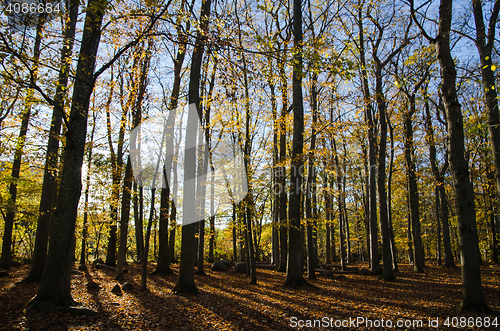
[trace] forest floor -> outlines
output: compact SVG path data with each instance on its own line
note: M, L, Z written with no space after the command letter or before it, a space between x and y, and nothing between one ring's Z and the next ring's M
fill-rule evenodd
M118 282L114 280L114 272L89 266L89 270L73 276L72 293L75 300L98 312L97 316L80 316L56 312L48 314L37 313L26 316L24 312L26 303L36 294L38 284L20 282L29 272L28 266L12 268L8 275L0 278L0 330L224 330L290 330L297 326L315 322L318 327L305 329L382 330L392 329L435 330L445 329L446 320L457 329L495 330L495 319L500 324L500 267L493 265L482 267L483 288L487 303L495 312L488 314L479 314L459 311L458 307L461 296L460 269L444 269L429 262L424 274L414 274L409 264L401 264L396 283L381 281L377 275L362 275L358 273L341 273L335 270L333 275L319 275L317 279L309 282L315 286L296 289L284 287L285 274L276 272L270 268L258 268L257 273L258 285L250 285L246 275L229 272L212 272L207 263L206 276L194 276L200 293L196 296L178 296L171 292L178 276L153 276L148 278L148 291L140 291L140 267L136 264L129 264L125 279L133 284L134 289L119 296L110 292ZM87 284L92 281L100 285L100 289L87 289ZM366 262L351 265L360 268L367 268ZM465 321L462 317L466 317L470 327L460 327ZM178 264L171 267L177 273Z

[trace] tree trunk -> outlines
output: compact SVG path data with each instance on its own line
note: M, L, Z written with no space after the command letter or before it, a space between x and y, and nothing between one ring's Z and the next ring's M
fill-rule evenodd
M302 82L302 11L300 0L294 0L293 13L294 54L293 77L292 76L293 88L293 118L294 118L291 166L290 187L289 220L288 249L287 269L285 285L293 288L309 284L302 275L301 242L300 240L301 216L302 180L303 152L303 138L304 128L303 105Z
M160 208L159 231L159 241L158 256L157 265L155 270L153 274L165 275L169 275L174 274L170 268L169 243L168 239L169 207L169 202L170 190L168 182L165 187L161 189Z
M22 158L31 112L32 104L34 101L34 89L30 87L28 89L23 110L21 116L21 124L15 150L11 173L11 182L9 185L9 198L7 204L7 212L4 221L5 226L2 243L2 252L0 258L0 268L5 269L9 268L12 257L12 253L11 249L12 243L12 236L14 221L16 210L17 190L17 186L20 176ZM43 36L43 30L45 22L45 16L39 14L37 24L36 35L33 48L33 76L32 78L34 84L37 80L41 40Z
M493 152L493 157L497 190L497 195L500 196L500 121L498 105L497 92L495 87L496 83L496 79L492 65L493 65L492 52L495 40L495 30L500 8L500 1L495 1L493 9L491 14L487 32L485 28L484 17L482 7L482 1L478 0L472 0L476 31L476 38L475 42L480 58L482 80L485 97L485 103L488 119L488 127L491 149Z
M410 209L409 195L407 192L406 196L407 222L407 235L408 255L410 265L413 265L414 263L413 245L412 234L411 216Z
M42 278L36 297L30 302L28 310L50 311L57 306L68 306L74 304L70 294L69 282L72 253L72 244L78 207L81 191L81 169L83 160L87 127L87 118L90 97L93 89L93 76L97 51L100 39L102 20L107 4L97 0L89 0L86 15L73 93L72 105L67 127L66 142L57 209L54 219L51 225L49 248Z
M405 156L408 186L408 188L410 213L412 226L413 250L414 256L414 272L420 273L424 272L423 267L422 247L420 226L419 199L417 182L415 172L415 164L413 154L413 135L412 116L415 111L415 94L409 96L410 109L404 114Z
M120 242L116 275L116 280L123 280L123 266L126 260L126 252L128 232L128 226L130 215L130 202L132 187L133 177L132 168L132 164L129 155L127 162L123 187L123 191L121 204L120 231Z
M331 226L330 221L331 223L330 200L330 194L328 188L328 178L326 166L326 162L324 163L325 167L323 176L323 187L325 206L325 221L326 225L325 242L326 246L325 249L325 253L326 257L325 264L332 264L331 253Z
M137 183L134 182L134 217L135 227L136 249L137 259L139 262L142 258L142 254L144 245L143 238L143 189L141 185L138 193L137 187Z
M237 227L236 210L236 206L234 202L232 205L232 233L233 253L233 260L234 262L238 261L237 239Z
M176 220L176 207L174 203L171 203L170 222L169 244L169 254L170 262L172 263L176 262L175 253L175 247L176 227L177 227Z
M391 253L393 265L393 272L399 272L398 267L397 249L395 244L394 233L392 218L392 180L394 157L394 143L393 128L390 122L389 118L387 118L387 122L388 126L391 145L391 151L389 168L388 183L388 218L390 235L391 239L390 244L391 242Z
M370 264L372 272L379 272L380 268L379 262L377 216L377 198L376 175L376 170L377 166L376 161L376 139L375 135L376 127L373 118L368 78L368 74L366 68L365 49L363 19L363 7L359 5L358 14L359 46L360 59L361 65L361 76L363 92L365 113L365 118L368 127L367 132L368 137L369 181L369 193L368 197L369 201L369 215L370 237Z
M252 227L253 217L253 213L252 211L254 207L252 197L249 189L249 193L246 198L246 225L247 229L248 249L248 257L249 255L248 264L246 264L250 267L246 269L250 271L250 284L257 285L256 272L255 253L254 248L254 244L252 238L253 232Z
M193 51L190 76L189 89L189 103L196 107L198 114L197 119L191 111L187 118L186 141L186 146L195 146L196 142L196 133L199 119L203 118L201 111L200 96L200 78L204 47L210 14L211 0L203 0L201 8L200 28L197 34L195 47ZM193 212L192 207L189 203L183 203L183 223L182 230L181 259L178 280L173 290L176 294L191 293L198 293L194 280L194 266L196 258L195 242L196 244L195 233L196 223L186 223L196 217L196 212ZM184 201L186 202L189 198L195 196L195 189L193 181L186 181L184 189ZM196 149L185 149L185 160L186 164L196 164ZM184 178L196 178L195 167L188 166L184 170Z
M375 60L377 67L375 75L376 79L376 97L379 115L380 131L379 151L378 172L378 181L377 183L379 199L379 217L382 239L383 251L383 279L390 281L395 281L395 276L393 270L391 250L391 238L389 225L388 221L387 206L386 177L386 151L387 131L386 110L385 97L383 93L382 72L382 65L375 56Z
M174 274L170 268L170 262L172 261L174 244L173 238L169 244L169 234L168 230L169 216L170 183L164 183L164 187L161 192L160 211L159 248L157 268L153 274ZM179 47L174 62L174 80L168 106L169 112L169 116L167 125L169 132L172 132L173 125L180 92L181 82L181 72L185 57L186 47L186 37L180 28L180 14L177 21L179 27L177 31L178 35ZM175 155L178 155L178 146L174 146L174 141L173 136L167 136L166 149L167 156L172 150ZM165 164L164 173L165 182L173 166L176 170L177 166L176 157L174 157L174 161L169 164ZM172 225L174 230L169 233L175 236L175 224ZM175 215L173 219L171 216L170 222L175 223ZM172 202L172 214L176 208ZM190 25L188 21L186 30L189 30ZM176 186L173 193L176 194L177 188ZM177 183L177 178L175 178L173 183ZM181 6L184 7L184 0Z
M97 124L96 120L97 118L97 114L98 113L94 112L93 125L91 134L90 141L87 148L87 169L86 184L84 203L84 215L82 229L81 251L80 258L80 268L86 268L86 253L87 249L86 244L88 232L88 207L89 193L91 172L92 158L93 147L94 141L94 137Z
M441 0L439 11L439 20L438 35L434 41L437 51L437 56L441 69L441 88L448 127L448 145L450 168L452 173L459 228L459 236L462 265L462 296L461 309L465 310L472 309L478 311L490 311L484 298L481 282L480 259L475 212L472 187L470 181L468 164L465 158L463 119L460 104L457 97L456 86L456 71L454 61L451 55L449 38L452 20L452 0Z
M442 233L445 258L444 267L453 267L455 266L452 252L449 232L448 211L448 205L445 187L444 176L448 166L448 160L446 156L445 163L440 171L438 168L436 157L436 146L434 136L434 131L430 111L429 103L428 99L425 99L424 107L425 111L425 121L426 139L429 146L429 154L431 166L435 181L436 191L436 199L439 203L439 216L440 218L438 222L442 224Z
M287 213L287 201L288 199L286 187L286 169L284 165L287 157L286 128L286 118L288 103L288 91L287 78L285 68L285 62L283 58L278 64L280 68L280 74L282 102L282 107L279 122L279 157L278 178L277 178L279 189L279 264L276 265L278 272L286 272L287 268L288 244L288 233L289 227Z
M342 199L342 182L343 178L342 169L340 168L340 164L335 140L332 136L333 149L335 161L336 168L337 174L337 201L339 213L339 221L338 219L339 227L340 254L341 264L341 270L347 270L346 259L345 235L344 214Z
M317 83L318 77L317 73L313 73L312 77L311 96L312 117L311 132L311 139L308 164L308 173L306 186L305 209L307 224L307 253L308 279L316 279L315 272L315 268L317 264L315 252L314 237L314 218L312 210L313 208L312 204L315 182L316 178L314 165L315 159L314 155L316 146L316 134L317 114L317 97L318 93L316 85Z
M442 259L441 252L442 250L441 245L442 241L441 236L441 230L440 211L439 190L437 186L435 186L435 201L436 227L437 241L436 250L437 252L436 257L437 261L437 265L440 266L442 265Z
M66 69L72 56L75 33L75 29L79 7L77 1L71 1L67 23L64 34L63 45L61 52L61 68L59 72L58 82L54 98L54 104L48 141L44 171L44 176L40 201L36 235L33 257L33 262L27 280L40 281L42 276L47 250L48 239L49 235L50 221L53 216L53 208L55 204L54 198L56 189L56 180L58 164L60 131L62 124L62 118L64 106L65 91L67 86L69 74L69 70Z
M352 255L351 253L350 232L349 225L349 221L346 202L346 184L347 170L347 166L346 162L347 152L346 147L344 142L343 146L344 151L343 164L343 169L342 192L341 202L343 207L344 223L345 228L346 250L346 263L348 264L352 262L351 259Z
M117 159L112 142L112 136L110 108L111 106L114 90L114 86L115 84L113 74L113 68L111 68L111 74L109 90L109 95L105 107L106 111L108 144L110 151L110 155L112 174L111 202L110 207L110 222L108 238L108 243L105 264L111 266L116 266L116 252L118 208L119 186L121 179L121 165ZM121 123L120 128L122 128L124 123Z

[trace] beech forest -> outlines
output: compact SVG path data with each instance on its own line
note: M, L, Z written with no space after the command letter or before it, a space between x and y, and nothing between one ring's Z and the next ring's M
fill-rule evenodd
M0 330L437 330L447 329L496 330L500 322L500 118L497 86L500 63L500 0L337 0L5 0L0 7Z

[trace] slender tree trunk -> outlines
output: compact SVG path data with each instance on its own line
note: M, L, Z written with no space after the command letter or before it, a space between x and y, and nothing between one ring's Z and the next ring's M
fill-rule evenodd
M388 217L389 227L391 239L391 251L393 266L393 272L399 272L398 267L397 249L395 244L393 223L392 220L392 180L394 157L394 145L393 128L390 122L390 118L387 118L387 122L388 126L391 145L391 151L389 168L388 183Z
M130 203L132 187L133 177L132 168L132 164L129 155L127 162L123 187L123 191L121 204L121 208L120 239L120 243L119 250L117 267L116 272L116 280L123 280L123 266L126 260L126 252L128 233L128 226L130 215Z
M330 222L331 222L330 199L330 194L328 190L328 177L326 169L326 161L325 166L323 177L324 175L323 182L324 199L325 209L325 221L326 225L325 242L326 246L325 249L325 253L326 257L325 264L332 264L331 253L331 226Z
M490 218L491 246L491 258L494 263L498 263L498 245L497 234L498 232L496 227L494 202L495 202L496 195L493 189L490 189L490 193L488 199L488 207L486 213ZM493 185L495 180L493 171L488 171L487 178L488 176L488 181L489 185Z
M455 265L451 248L451 244L449 231L448 212L448 204L447 200L444 180L444 176L448 166L448 159L446 155L445 164L444 164L441 170L438 169L436 157L436 146L434 136L434 129L433 129L429 103L428 99L426 99L424 104L425 114L425 119L426 139L429 146L429 152L431 167L434 176L436 189L436 201L439 202L439 211L438 215L440 218L438 222L442 224L442 235L445 257L444 267L454 267Z
M410 212L412 227L413 248L414 258L414 272L420 273L424 272L423 267L422 247L420 226L419 199L417 182L415 172L415 164L413 154L413 135L412 116L415 111L415 94L409 96L410 109L405 114L404 124L405 144L405 155L409 200Z
M376 79L376 97L379 115L380 131L379 151L378 174L378 183L377 183L379 199L379 213L383 250L383 279L390 281L395 281L395 276L393 270L391 250L391 237L388 217L386 183L386 151L387 131L386 108L385 97L383 92L382 73L382 66L376 55L374 57L377 67L375 75Z
M174 274L170 268L169 243L168 229L169 217L169 203L170 189L168 184L161 190L160 207L159 232L158 259L156 268L153 274L168 275Z
M257 285L256 272L255 253L254 248L254 244L252 238L253 232L252 228L253 218L253 211L252 213L254 207L252 198L249 193L246 198L246 221L247 229L248 249L249 255L247 271L248 269L250 272L250 284Z
M291 167L290 186L289 220L288 249L287 269L285 285L293 288L309 284L302 276L302 267L300 231L301 223L302 174L301 171L303 164L303 138L304 128L303 105L302 80L302 42L303 38L302 33L302 5L301 0L294 0L293 11L294 57L293 74L292 80L293 84L293 112L294 118Z
M210 105L215 82L215 78L217 70L217 60L215 59L211 76L208 95L204 97L208 102L208 104L205 108L205 118L204 137L201 133L199 136L199 146L203 145L202 141L205 139L205 148L203 156L203 160L200 160L199 172L199 176L206 176L208 172L209 162L211 155L210 120L210 115L211 107ZM198 256L198 262L196 274L201 275L205 275L204 267L205 237L205 220L203 219L199 224ZM199 212L202 218L204 218L206 214L205 208L206 206L206 184L199 181L197 190L200 192L201 200L199 207ZM211 203L212 207L214 202L212 198ZM210 229L212 229L212 223L210 223ZM209 240L213 240L212 234ZM208 59L207 61L207 71L208 69ZM208 181L208 178L204 179Z
M278 177L277 179L279 187L279 249L280 253L279 258L279 264L276 265L278 272L286 272L287 267L288 245L288 238L289 224L287 214L287 201L288 199L286 187L286 169L284 165L287 157L287 147L286 138L287 134L286 125L286 118L288 103L288 91L287 78L285 68L285 62L283 58L278 64L280 71L282 106L279 122L279 158Z
M188 218L196 217L196 213L193 213L192 207L186 200L195 195L194 181L186 181L184 191L185 203L183 203L183 218L186 222L183 221L182 231L181 258L178 280L173 290L176 294L191 293L198 293L194 280L194 271L193 267L196 259L195 241L195 233L196 223L185 223L193 220ZM190 76L189 89L189 103L195 105L199 116L196 119L190 111L187 120L186 139L186 146L194 146L196 141L196 131L199 119L203 118L201 111L200 96L200 80L201 68L204 50L204 44L208 27L210 14L211 0L202 0L200 26L197 34L195 47L193 51ZM196 151L186 149L185 154L185 160L186 164L195 164L196 160ZM185 167L184 172L184 178L195 178L195 167ZM193 131L188 132L188 128L193 128Z
M84 203L84 214L82 230L81 250L80 259L80 270L83 269L87 270L86 265L86 253L87 249L86 244L88 232L88 214L89 210L88 206L89 194L90 182L91 174L92 156L95 132L97 124L96 119L97 115L94 111L94 118L90 141L87 148L87 169L86 184Z
M409 193L406 194L407 224L407 235L408 255L410 265L414 265L413 243L412 236L412 232L411 215L410 210Z
M208 261L210 262L214 262L215 258L214 257L214 251L216 246L215 243L215 205L214 206L215 201L214 172L212 172L211 181L211 191L210 212L210 229L209 246L209 250ZM214 171L214 169L211 170Z
M316 279L315 272L315 268L317 264L315 252L314 237L314 221L312 209L313 209L312 203L316 176L314 163L315 161L314 155L316 146L316 134L317 114L317 96L318 94L316 85L318 80L317 73L313 73L312 78L311 95L312 105L312 121L310 150L308 164L308 173L306 187L305 206L305 210L307 222L307 251L308 279Z
M436 257L437 261L437 265L441 266L442 264L442 259L441 252L442 250L441 245L442 241L441 236L441 231L440 210L439 190L437 186L435 186L435 187L435 203L436 225L437 241L437 245L436 247L437 253Z
M232 233L233 253L233 260L234 262L238 261L237 239L237 227L236 210L236 206L234 202L232 205Z
M339 160L337 146L336 148L336 143L334 138L332 138L334 156L337 174L337 181L336 179L337 187L337 200L339 215L339 221L338 219L339 227L340 254L341 264L341 270L347 270L346 259L345 234L344 213L342 201L342 185L343 175Z
M139 194L137 187L137 183L134 182L134 217L135 227L136 249L137 259L139 262L142 258L142 254L144 245L143 240L143 221L142 214L143 216L142 207L143 203L142 196L142 187L141 185Z
M369 192L368 196L369 202L369 215L370 237L370 261L371 271L379 273L380 267L379 262L378 239L377 206L376 167L377 169L376 158L376 139L375 135L376 127L373 119L370 93L368 79L368 74L366 68L364 32L363 21L363 7L359 5L358 14L358 20L359 40L360 50L359 48L361 67L361 76L364 100L365 118L367 125L368 144L369 174Z
M343 146L344 151L343 164L343 170L342 193L341 202L343 206L343 210L345 230L346 248L346 263L348 264L352 262L351 259L352 255L351 252L350 233L349 224L349 220L346 202L346 187L347 167L346 162L347 152L346 147L344 142Z
M500 119L499 114L497 92L495 87L496 83L496 79L493 67L492 51L494 46L496 25L500 9L500 1L495 1L489 21L488 30L486 31L482 6L482 1L478 0L472 0L476 31L476 38L475 42L480 58L482 80L485 97L485 103L488 120L488 127L491 149L493 152L493 158L495 170L495 175L497 190L497 195L500 195Z
M12 253L11 249L12 243L12 235L15 215L16 213L17 187L20 176L22 158L31 112L32 105L34 101L34 89L30 87L27 91L27 95L25 99L25 103L21 115L21 124L15 150L11 173L11 182L9 185L9 198L7 202L7 211L4 224L5 224L2 245L2 252L0 258L0 268L5 269L9 268L12 257ZM36 35L33 48L33 61L34 65L33 72L33 82L37 81L41 39L43 36L43 30L45 22L45 15L39 15L37 23Z
M170 219L171 223L170 238L169 244L171 263L176 262L175 257L175 240L177 223L176 222L176 207L175 203L172 203L171 210ZM173 171L173 181L174 183L172 187L172 196L177 195L178 189L178 175L177 170L179 150L180 145L179 142L182 141L182 130L179 136L179 141L176 141L175 144L174 157L172 165ZM181 121L182 123L182 118Z
M113 75L113 68L111 68L111 76L109 90L109 95L105 107L106 111L108 142L110 150L110 154L112 173L111 203L110 208L110 220L107 251L105 263L110 266L114 266L116 263L116 250L117 230L118 206L119 186L121 179L121 164L119 165L117 160L112 141L111 117L110 113L110 109L113 97L115 83Z
M169 254L170 262L172 263L176 262L175 253L175 247L176 227L177 227L176 220L176 207L174 203L171 203L170 220L169 244Z
M161 192L160 211L159 250L157 267L154 274L173 274L170 265L173 255L174 241L169 242L169 234L168 227L169 219L168 215L170 194L170 183L164 183L165 185ZM174 62L174 80L171 94L168 105L169 113L169 117L167 125L169 132L173 132L173 122L175 119L175 115L179 97L181 84L181 72L185 57L186 47L186 36L180 28L181 19L179 14L177 22L179 25L178 32L179 47ZM169 135L166 144L166 151L167 155L173 151L174 154L178 154L178 146L174 146L174 137ZM172 167L177 168L177 164L176 157L174 157L175 161L169 161L173 164L165 164L164 173L165 182ZM173 224L173 231L171 230L170 234L175 236L175 225ZM170 219L171 223L175 223L175 217ZM190 25L188 21L186 29L189 30ZM175 207L172 202L172 212L174 212ZM180 7L184 8L184 0ZM173 183L177 183L176 177ZM176 187L173 194L176 194Z

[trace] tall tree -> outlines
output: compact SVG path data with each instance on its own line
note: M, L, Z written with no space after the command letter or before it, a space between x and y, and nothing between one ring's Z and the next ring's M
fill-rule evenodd
M14 159L12 164L11 177L11 181L9 185L9 195L7 212L5 216L5 224L2 245L2 250L0 258L0 268L4 269L8 269L12 258L11 253L13 224L16 212L16 203L17 199L18 183L20 176L23 152L34 100L34 89L31 85L35 84L38 77L38 71L41 41L43 37L43 32L45 21L45 14L40 14L37 20L35 41L33 47L33 55L32 59L34 66L30 71L31 78L21 115L21 123L14 154Z
M146 93L147 79L151 56L151 42L150 40L144 50L140 46L134 53L134 65L132 79L132 89L126 108L132 108L133 119L132 124L132 129L138 126L142 118L142 105ZM128 233L128 226L130 215L130 202L132 194L133 176L132 163L129 155L127 159L127 164L125 168L125 172L121 205L120 226L120 242L117 267L116 272L116 279L120 280L123 279L123 269L126 259L126 252ZM142 246L141 253L144 251Z
M391 238L388 216L386 183L386 156L387 134L387 104L383 88L383 80L385 68L392 60L409 42L408 35L411 24L411 20L406 29L403 39L399 45L394 44L393 51L386 55L384 59L380 58L380 52L383 47L384 35L385 29L394 23L397 8L393 6L391 14L390 19L384 22L381 22L369 14L370 18L376 29L376 37L372 41L372 57L375 64L374 77L375 75L375 98L378 110L380 129L380 138L378 152L378 174L377 183L379 202L379 219L381 231L383 250L383 278L386 280L395 280L392 263L391 246L390 242Z
M293 5L293 33L294 37L292 86L293 96L293 131L292 152L290 182L289 221L288 246L288 254L285 286L289 286L294 288L299 286L308 285L302 274L301 233L301 215L302 185L303 149L303 138L304 128L303 105L302 80L303 72L302 50L303 46L302 23L302 0L294 0Z
M377 193L376 170L377 166L376 161L377 146L376 136L377 126L373 114L373 110L368 78L366 56L365 35L365 30L363 21L364 17L364 2L359 0L358 7L358 15L357 19L359 38L358 49L359 53L362 88L365 114L364 114L367 127L368 145L369 174L368 179L368 187L369 189L367 199L368 199L369 213L370 245L369 249L370 263L371 272L379 272L380 268L379 262L378 239L377 210Z
M81 43L81 49L78 62L71 109L67 126L66 143L57 208L58 212L55 216L51 225L49 249L40 285L36 296L29 304L29 310L51 311L61 307L74 305L70 290L70 271L73 252L72 248L78 203L81 191L81 174L87 127L87 118L90 97L93 89L94 81L93 77L97 51L100 39L102 21L108 2L100 0L89 0L87 7L84 30Z
M94 141L95 133L97 125L97 112L94 112L93 117L93 123L92 130L90 136L90 140L87 147L87 167L86 171L87 173L85 181L84 206L84 211L82 229L81 249L80 256L80 265L79 270L87 270L86 263L87 244L88 226L89 202L89 197L91 181L91 167L93 159L92 157L94 145Z
M159 234L159 246L157 267L154 274L173 274L170 268L171 254L173 255L169 245L169 235L168 231L169 215L168 208L169 210L170 188L169 183L163 183L165 184L161 191L160 211ZM187 33L183 32L182 15L185 9L185 0L183 0L180 9L177 19L177 29L178 47L176 56L174 60L174 80L171 93L167 107L169 111L169 118L174 119L175 110L178 106L179 97L181 86L181 73L186 53L187 39ZM174 137L167 137L166 148L167 154L174 152ZM165 164L164 173L165 181L167 173L172 169L172 164ZM190 23L187 19L185 28L187 32L190 30ZM174 213L174 205L172 202L172 213ZM171 128L167 129L171 132ZM171 192L175 194L176 192Z
M497 192L500 197L500 120L498 106L497 92L495 87L496 83L494 72L495 68L493 66L492 51L494 46L496 25L500 9L500 0L495 1L491 12L488 24L488 28L486 30L484 19L483 6L483 2L479 0L472 0L473 11L476 29L476 35L475 42L480 58L481 70L483 87L485 99L485 105L487 112L490 143L493 154Z
M485 300L481 283L480 258L473 190L469 175L469 167L465 155L463 119L460 103L457 96L456 81L457 72L450 48L450 35L452 23L452 0L440 0L438 28L436 37L431 37L425 30L423 25L417 19L413 0L410 0L411 12L423 36L436 47L437 55L441 70L441 80L440 89L443 100L448 126L448 153L450 168L452 174L459 229L459 241L462 264L462 293L461 310L467 310L486 311L490 310Z
M454 267L455 265L452 251L450 235L448 215L449 215L448 208L448 201L445 186L445 174L449 165L447 155L445 156L444 165L438 169L436 144L432 119L430 111L429 98L427 94L427 87L425 84L424 89L424 98L425 120L426 139L429 146L429 155L431 167L435 182L436 190L436 198L439 202L439 209L437 213L438 223L442 224L443 242L445 257L444 267Z
M66 88L70 71L69 68L73 50L76 23L78 14L79 3L76 1L70 1L69 12L63 38L63 46L61 50L61 65L59 73L58 82L54 98L54 103L46 155L44 171L44 176L40 201L34 252L33 253L33 262L27 280L40 281L47 252L47 246L49 234L50 220L53 214L56 178L58 165L60 132L63 114L61 110L64 109L64 101L66 93Z
M414 272L422 273L424 266L424 259L422 247L420 217L420 207L418 187L416 172L416 165L414 149L413 120L413 116L416 112L416 95L424 83L428 80L430 68L428 64L428 59L425 59L426 50L424 49L414 55L420 55L425 64L417 63L417 68L411 68L406 76L403 72L401 78L399 75L398 64L395 64L395 74L399 81L397 85L406 97L407 101L403 110L404 152L406 167L407 183L409 199L409 211L411 219L411 225L414 251L413 249Z
M189 87L189 103L196 107L198 114L196 119L190 111L187 121L186 138L186 146L195 146L196 138L196 133L199 119L203 118L200 105L200 80L201 68L210 15L211 4L211 0L203 0L201 8L200 25L197 35L192 57ZM198 293L194 280L194 272L193 268L196 259L195 238L195 234L196 222L182 225L181 259L178 280L173 290L176 294L189 293ZM185 154L185 160L186 164L196 164L196 149L186 149ZM185 197L195 197L195 192L194 181L188 181L189 185L185 185L184 194ZM196 216L191 207L188 203L183 203L183 218L195 218ZM184 178L196 178L195 169L194 165L184 168ZM195 130L188 132L192 128Z

